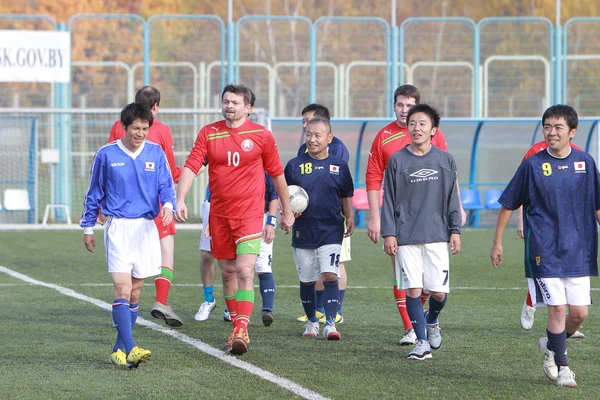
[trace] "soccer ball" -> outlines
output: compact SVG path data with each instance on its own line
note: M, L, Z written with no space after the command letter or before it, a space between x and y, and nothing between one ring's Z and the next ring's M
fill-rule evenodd
M295 185L289 185L288 189L290 197L290 202L292 211L296 213L301 213L305 211L308 205L309 197L306 191L302 187Z

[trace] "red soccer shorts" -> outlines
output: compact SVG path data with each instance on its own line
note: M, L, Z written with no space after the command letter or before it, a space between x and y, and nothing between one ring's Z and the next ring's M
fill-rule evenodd
M170 224L166 226L163 224L161 215L159 214L154 220L156 226L159 234L159 238L161 239L168 236L176 234L176 230L175 223L174 219Z
M216 259L236 259L237 255L237 249L240 244L261 238L263 229L264 217L241 219L230 219L209 214L209 227L211 239L211 251ZM258 244L256 254L259 254L260 249Z

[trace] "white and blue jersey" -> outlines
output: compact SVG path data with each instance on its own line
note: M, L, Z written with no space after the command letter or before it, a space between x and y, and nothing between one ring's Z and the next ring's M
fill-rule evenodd
M296 219L293 226L292 248L315 249L328 244L341 244L345 231L341 202L341 198L352 198L354 190L354 185L347 163L340 158L330 155L326 158L321 160L313 159L307 154L303 154L287 162L285 170L285 177L288 185L297 185L305 189L309 197L309 203L307 208L300 217Z
M349 152L348 150L341 140L334 136L331 142L328 146L328 154L342 159L344 162L349 163ZM297 157L307 153L307 149L306 142L299 147Z
M161 146L146 140L134 154L122 144L121 139L104 146L96 153L90 168L90 185L84 199L82 217L80 221L80 227L94 227L100 207L106 216L111 216L117 218L137 218L154 219L160 212L159 198L162 204L170 203L174 207L176 203L174 185L169 166Z
M499 203L508 209L515 210L522 205L524 210L525 266L525 275L529 278L559 278L593 276L598 276L597 256L598 246L596 211L600 209L600 177L593 158L589 154L572 148L570 154L561 160L552 156L546 150L524 160L499 199Z

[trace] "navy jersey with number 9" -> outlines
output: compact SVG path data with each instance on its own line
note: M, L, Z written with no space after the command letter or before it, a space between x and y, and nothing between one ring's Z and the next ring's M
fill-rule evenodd
M296 248L315 249L328 244L341 244L344 233L344 218L342 214L341 199L353 197L354 185L347 163L341 159L331 155L321 160L313 159L307 154L303 154L287 162L285 170L285 177L288 185L297 185L305 189L309 197L309 205L300 217L296 219L293 227L292 246Z

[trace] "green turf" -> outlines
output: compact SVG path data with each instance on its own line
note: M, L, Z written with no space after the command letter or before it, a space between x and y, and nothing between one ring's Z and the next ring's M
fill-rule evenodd
M474 398L499 399L596 398L598 391L595 333L598 329L596 308L592 306L584 327L585 339L569 341L570 365L577 375L578 390L560 389L553 386L542 372L537 340L544 335L546 310L537 311L534 329L529 332L520 329L519 316L525 292L522 263L522 244L512 230L505 234L505 264L495 271L489 261L492 230L468 230L462 235L463 251L452 259L450 280L452 291L441 318L444 346L430 360L419 362L405 359L409 348L398 346L401 326L390 288L392 277L391 262L378 245L372 244L364 231L359 230L353 236L352 249L353 261L347 264L350 286L344 304L345 322L338 327L343 339L339 342L301 338L303 327L294 318L302 314L288 237L278 232L274 258L274 274L279 288L276 295L276 322L269 328L262 327L256 306L251 327L250 352L240 359L327 397L344 399L383 398L424 398L457 399ZM277 399L295 397L292 393L274 384L208 355L163 333L139 326L133 331L138 344L153 351L152 360L135 371L122 370L107 363L115 335L109 311L59 293L53 289L31 285L0 272L0 300L3 306L0 322L1 353L0 398L25 399L183 398ZM0 265L44 282L65 286L79 293L110 303L113 299L113 290L106 272L101 232L97 232L98 248L93 256L84 249L81 231L24 231L20 232L0 232ZM179 332L218 348L226 340L230 326L220 318L224 307L220 284L216 289L218 307L207 322L198 323L192 319L202 299L199 270L198 232L180 231L176 237L175 277L169 300L184 322ZM149 279L142 295L140 316L157 323L149 314L154 294L153 282ZM591 286L599 287L594 278Z

